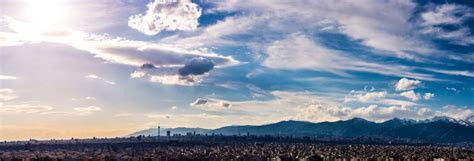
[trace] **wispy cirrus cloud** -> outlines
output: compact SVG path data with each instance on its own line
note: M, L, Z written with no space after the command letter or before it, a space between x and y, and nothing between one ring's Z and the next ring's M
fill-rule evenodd
M427 80L435 80L432 75L414 72L408 67L400 65L386 65L355 58L335 50L329 49L317 43L313 40L302 34L294 34L285 39L270 44L267 48L268 57L263 61L263 65L271 68L282 69L305 69L325 71L341 75L348 75L345 71L356 71L374 73L385 75L405 77Z
M1 112L5 114L39 114L53 110L53 107L44 105L26 104L0 104L0 112Z
M422 33L431 35L439 39L443 39L448 40L455 44L464 45L474 44L474 37L471 33L469 27L462 25L468 20L474 18L473 9L469 7L463 5L453 4L442 4L444 5L432 6L426 11L421 14L421 19ZM457 27L454 29L447 29L442 26L450 25Z
M116 82L108 80L96 75L92 74L89 74L84 76L86 79L93 80L100 80L108 84L112 85L116 85Z
M14 99L18 98L18 94L17 96L16 93L13 89L6 88L2 88L1 90L0 88L0 100L5 101L13 100Z
M153 43L142 41L129 40L122 38L91 34L67 28L54 27L44 28L34 28L27 23L19 21L9 17L5 17L2 22L10 29L14 32L0 32L0 38L6 38L21 42L16 45L27 43L55 43L67 45L86 51L109 62L123 64L136 67L142 66L144 64L151 64L159 68L175 68L173 75L179 74L177 70L185 65L195 59L203 59L213 63L215 68L219 68L231 66L241 63L229 56L223 56L213 52L206 48L187 48L180 46L167 44Z
M0 75L0 80L14 80L18 78L14 76Z

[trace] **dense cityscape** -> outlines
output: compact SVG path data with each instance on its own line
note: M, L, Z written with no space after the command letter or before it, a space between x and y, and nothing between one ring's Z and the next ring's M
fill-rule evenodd
M276 160L354 160L461 160L470 161L474 160L474 148L470 146L441 145L388 142L381 142L365 140L357 140L317 139L306 137L290 137L254 136L239 136L199 135L188 133L188 135L163 136L159 137L149 136L142 136L123 138L104 138L57 140L40 141L36 140L9 142L0 142L0 160L10 161L17 160Z

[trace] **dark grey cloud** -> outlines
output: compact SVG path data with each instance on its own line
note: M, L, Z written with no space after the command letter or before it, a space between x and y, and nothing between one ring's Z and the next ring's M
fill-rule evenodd
M192 75L201 75L208 72L213 69L215 65L214 62L208 59L200 57L201 58L193 58L188 62L186 63L184 67L180 68L178 71L179 75L183 76Z
M146 63L144 64L139 68L144 69L156 69L156 68L153 64L149 63Z

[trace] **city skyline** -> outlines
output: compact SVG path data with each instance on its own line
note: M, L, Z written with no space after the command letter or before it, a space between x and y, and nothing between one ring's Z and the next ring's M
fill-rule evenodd
M429 119L436 116L445 116L457 119L473 119L474 113L474 10L474 3L467 1L363 0L363 2L349 1L244 1L222 0L216 1L192 0L48 0L42 1L20 0L0 0L0 108L0 140L59 139L124 136L137 131L159 126L164 128L183 127L215 128L232 125L259 125L288 120L298 120L316 122L346 120L357 117L377 122L387 121L395 117L419 120Z

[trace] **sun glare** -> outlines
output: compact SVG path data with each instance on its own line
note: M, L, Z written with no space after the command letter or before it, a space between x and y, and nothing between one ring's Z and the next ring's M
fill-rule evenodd
M45 26L64 25L67 21L68 16L70 11L66 9L66 0L25 0L25 9L24 13L26 17L26 21L35 25Z

